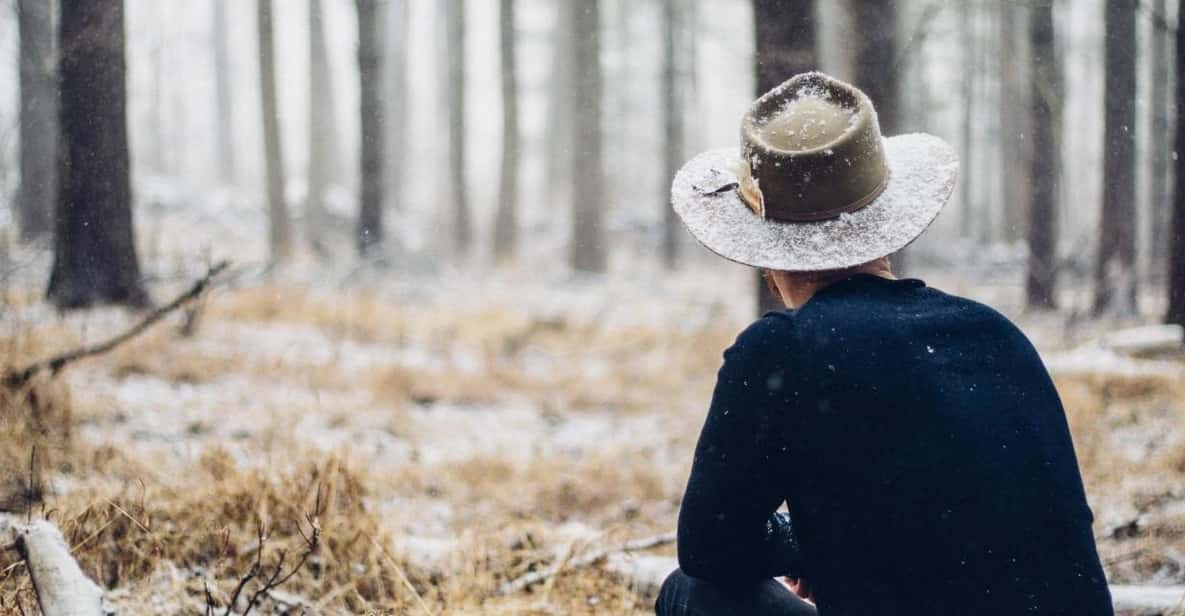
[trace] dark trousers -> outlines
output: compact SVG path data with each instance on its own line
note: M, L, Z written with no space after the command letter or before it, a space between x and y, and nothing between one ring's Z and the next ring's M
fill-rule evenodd
M736 589L731 588L725 589L686 575L678 568L666 578L654 607L658 616L817 616L815 607L798 597L782 584L774 580L767 580L748 587Z

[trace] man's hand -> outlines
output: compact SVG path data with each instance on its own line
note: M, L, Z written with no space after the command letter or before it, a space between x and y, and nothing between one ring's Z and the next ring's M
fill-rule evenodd
M783 577L783 581L789 589L801 598L808 601L814 602L813 592L808 582L803 578Z

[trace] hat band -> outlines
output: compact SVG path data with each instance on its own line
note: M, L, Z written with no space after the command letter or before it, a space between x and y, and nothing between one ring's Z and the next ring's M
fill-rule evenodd
M867 206L882 194L887 187L890 177L890 171L887 167L880 182L871 192L855 201L835 208L792 215L772 215L765 203L764 196L760 188L751 176L741 178L735 190L738 195L749 209L762 218L779 222L793 223L816 222L836 218L846 213L851 213Z

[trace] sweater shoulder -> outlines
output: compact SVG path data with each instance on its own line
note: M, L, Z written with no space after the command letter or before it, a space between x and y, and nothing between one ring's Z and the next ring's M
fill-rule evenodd
M766 361L774 357L783 356L786 351L793 349L796 344L796 316L794 311L787 310L767 313L744 329L738 336L732 346L725 351L725 359L733 361L743 360L747 363Z

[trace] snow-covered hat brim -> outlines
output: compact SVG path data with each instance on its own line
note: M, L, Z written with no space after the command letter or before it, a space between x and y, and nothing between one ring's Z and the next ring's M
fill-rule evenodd
M890 177L882 193L866 206L832 219L813 222L787 222L761 217L748 206L736 189L741 159L737 149L721 149L704 152L686 163L674 178L671 191L672 205L692 236L709 250L731 261L765 269L789 271L822 271L853 267L895 253L922 235L951 197L958 175L958 158L953 148L940 138L926 134L908 134L883 139Z

